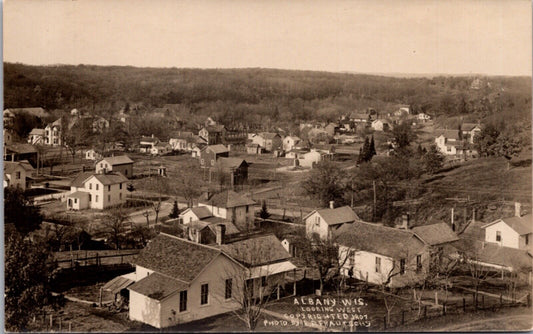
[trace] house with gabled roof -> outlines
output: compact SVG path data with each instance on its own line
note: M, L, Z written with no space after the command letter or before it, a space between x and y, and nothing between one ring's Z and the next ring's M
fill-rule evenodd
M151 136L142 136L139 142L139 148L141 153L150 153L152 148L160 143L160 140L152 134Z
M433 224L423 225L413 227L412 230L416 235L428 245L432 247L441 247L447 244L450 244L460 239L450 227L448 224L442 222Z
M479 123L464 123L462 124L461 125L461 129L464 140L465 138L469 143L473 144L475 136L481 132L481 127Z
M532 244L533 242L533 218L532 214L522 215L520 203L515 203L515 216L511 217L501 218L487 224L482 227L485 231L485 242L495 243L501 246L509 247L517 249L526 249L533 250Z
M283 145L281 136L279 134L271 132L261 132L252 138L252 143L257 144L266 151L270 152L272 151L281 149Z
M28 162L20 161L16 162L4 161L4 188L10 186L19 188L23 190L27 189L29 185L29 181L34 170L32 166Z
M291 151L301 140L299 137L295 136L285 136L287 137L283 138L283 150L287 152Z
M203 168L210 168L214 167L217 160L222 157L229 157L229 151L227 147L221 144L211 145L206 146L201 150L200 155L200 166Z
M356 221L350 224L345 224L335 231L334 240L339 246L340 257L343 264L340 274L370 283L380 285L384 284L390 287L402 287L423 280L429 269L430 256L427 244L411 230L404 230L361 221Z
M245 231L250 229L253 227L255 219L255 210L256 202L243 195L230 190L213 194L208 192L198 200L198 207L207 207L213 216L227 219L237 226L238 229Z
M284 283L285 274L294 270L295 266L289 261L290 255L285 251L276 237L272 235L259 235L228 240L221 225L216 225L216 242L208 244L204 244L162 233L150 241L136 259L135 283L128 288L130 293L129 318L159 328L163 328L237 310L242 307L245 293L251 292L252 297L259 298Z
M160 233L140 252L135 261L136 271L136 282L128 288L130 293L129 319L142 322L157 328L163 328L237 310L241 305L238 301L242 296L244 282L240 279L245 268L221 250L215 247Z
M71 183L71 188L70 192L67 196L67 209L72 210L81 210L90 208L103 210L107 208L125 203L126 199L125 195L127 178L122 174L118 172L101 173L87 172L81 172Z
M44 145L58 146L62 145L62 133L61 135L62 127L62 122L61 118L60 118L55 121L47 125L46 124L45 130Z
M35 128L33 129L32 129L28 136L28 144L35 145L43 145L45 141L45 129Z
M339 229L344 224L349 224L355 221L360 220L356 213L348 206L345 206L334 208L332 203L330 203L330 208L319 209L311 212L303 218L306 228L306 235L310 236L316 233L322 239L327 239L332 237L335 230Z
M122 155L120 156L106 157L97 162L95 170L96 173L117 172L121 173L128 178L133 177L133 161L126 155Z

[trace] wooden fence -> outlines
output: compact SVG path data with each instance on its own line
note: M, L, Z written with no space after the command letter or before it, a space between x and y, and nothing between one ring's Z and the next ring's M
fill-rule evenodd
M463 297L462 300L446 303L442 303L438 305L423 305L419 311L418 307L413 307L406 309L396 310L390 314L389 321L386 314L381 318L373 317L371 320L373 330L385 330L415 322L415 321L454 314L458 314L471 312L475 312L479 310L489 310L496 312L502 308L507 307L531 306L531 294L527 294L523 299L509 298L502 295L495 297L483 294L478 294L476 300L475 293L471 293L471 297Z

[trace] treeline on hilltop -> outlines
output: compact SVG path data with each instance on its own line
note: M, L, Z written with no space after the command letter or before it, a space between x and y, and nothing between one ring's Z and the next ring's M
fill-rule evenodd
M415 113L425 112L435 116L449 116L476 115L471 119L483 119L495 114L520 115L520 119L530 117L531 103L531 79L527 77L484 77L479 89L471 89L474 77L396 78L372 75L267 69L201 69L145 68L83 65L31 66L21 64L4 63L4 108L40 106L48 110L77 108L100 114L113 113L129 104L142 105L146 112L166 104L181 104L195 115L210 116L222 122L237 122L261 124L275 119L280 125L309 120L331 121L340 115L370 107L386 112L394 111L398 104L409 104Z

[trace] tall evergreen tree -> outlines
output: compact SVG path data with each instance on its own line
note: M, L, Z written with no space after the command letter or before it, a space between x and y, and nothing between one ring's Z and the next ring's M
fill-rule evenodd
M170 218L178 218L179 216L180 210L179 210L177 201L175 199L171 213L169 215Z

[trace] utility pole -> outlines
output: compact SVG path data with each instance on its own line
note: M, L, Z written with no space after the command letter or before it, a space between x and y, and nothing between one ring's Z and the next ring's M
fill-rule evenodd
M377 203L376 196L376 184L374 179L373 182L373 215L372 219L373 221L375 220L376 212L376 201Z

